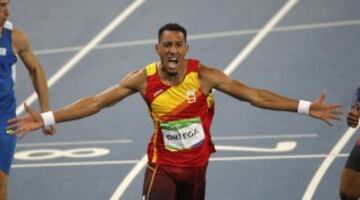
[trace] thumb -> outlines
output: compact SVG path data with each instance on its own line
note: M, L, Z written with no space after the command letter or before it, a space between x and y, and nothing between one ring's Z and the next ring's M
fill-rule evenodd
M28 106L26 102L24 104L25 111L30 114L34 112L32 108Z
M319 100L320 102L324 102L325 100L327 95L327 91L324 89L323 89L320 95Z
M25 103L24 104L25 110L32 118L37 120L41 120L41 119L37 112L36 112L29 106Z

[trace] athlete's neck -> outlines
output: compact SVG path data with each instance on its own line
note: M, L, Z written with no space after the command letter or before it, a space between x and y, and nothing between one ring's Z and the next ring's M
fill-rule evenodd
M158 63L158 69L161 81L165 84L168 85L175 85L180 84L183 80L185 76L186 72L186 68L187 62L184 62L184 63L181 67L177 72L171 72L171 73L166 70L165 67L163 67L161 63Z

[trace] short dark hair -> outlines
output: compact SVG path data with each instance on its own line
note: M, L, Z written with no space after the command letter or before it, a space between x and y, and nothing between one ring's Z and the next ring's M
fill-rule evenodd
M168 23L166 24L159 29L158 34L158 42L160 42L161 35L162 35L164 31L175 31L182 32L184 36L186 42L187 40L187 32L185 28L180 25L176 23Z

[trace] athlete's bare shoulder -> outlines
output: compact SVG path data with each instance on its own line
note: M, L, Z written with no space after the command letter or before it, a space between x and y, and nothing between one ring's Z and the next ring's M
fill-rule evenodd
M146 88L147 78L145 69L138 69L140 70L136 70L129 73L120 81L120 85L123 87L136 91L138 91L143 94L144 93Z
M30 45L29 42L28 37L25 32L24 32L16 27L14 27L12 33L13 47L14 45L14 51L21 56L21 54L26 52L30 49Z
M231 79L220 70L212 67L208 67L201 63L199 65L199 78L201 86L204 92L211 90L213 88L215 88L221 84L226 82L231 80Z

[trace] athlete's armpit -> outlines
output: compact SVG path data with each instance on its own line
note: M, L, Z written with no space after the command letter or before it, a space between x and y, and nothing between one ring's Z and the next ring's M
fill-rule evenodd
M140 69L142 70L139 70L131 72L124 77L119 83L119 87L120 87L131 90L134 92L140 92L141 94L145 94L146 86L146 82L147 78L146 73L144 69Z

